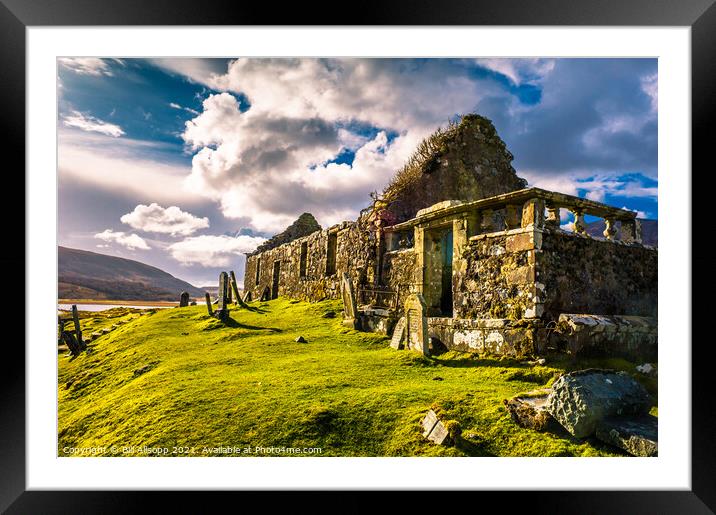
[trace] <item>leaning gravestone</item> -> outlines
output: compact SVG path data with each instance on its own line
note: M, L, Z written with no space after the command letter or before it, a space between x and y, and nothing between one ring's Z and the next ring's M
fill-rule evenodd
M213 316L213 311L211 298L209 293L207 291L205 294L206 303L209 316Z
M406 334L406 348L417 351L424 355L429 355L429 349L428 330L426 313L427 306L421 293L412 294L406 299L405 304Z
M231 291L233 292L233 296L236 304L242 307L246 307L245 302L241 298L239 294L237 283L234 271L232 270L229 274L230 279Z
M398 350L404 347L404 343L406 326L406 317L401 317L397 323L394 330L391 340L390 347Z
M181 293L179 307L187 307L189 302L189 293L185 291Z
M72 314L76 340L80 350L84 350L86 347L82 337L82 334L77 307L76 305L72 305Z
M343 324L348 326L355 327L355 323L357 316L357 307L355 295L352 282L348 273L342 273L341 286L341 292L344 308L344 319Z

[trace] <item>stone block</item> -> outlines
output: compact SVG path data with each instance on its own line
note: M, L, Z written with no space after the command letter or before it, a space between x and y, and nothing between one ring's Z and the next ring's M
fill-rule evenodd
M626 373L607 370L590 369L562 375L553 385L547 403L547 410L565 429L578 438L583 438L594 434L597 427L605 418L620 415L642 415L647 413L651 404L650 398L644 387Z
M597 425L595 433L596 437L605 442L615 446L635 456L646 457L658 456L658 419L650 414L638 417L607 417Z
M505 248L507 252L518 252L532 250L535 248L532 232L524 232L518 234L507 236L505 244Z

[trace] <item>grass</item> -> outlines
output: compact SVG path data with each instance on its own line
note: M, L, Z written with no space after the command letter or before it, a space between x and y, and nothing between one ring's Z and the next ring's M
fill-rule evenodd
M559 374L577 365L550 360L545 366L532 366L517 361L450 352L429 359L413 352L392 350L387 337L343 328L338 318L323 318L324 313L343 309L339 300L311 304L281 299L250 303L250 309L233 309L228 325L209 317L204 306L149 311L140 317L131 309L121 316L116 309L81 319L85 331L97 328L104 313L119 315L128 321L90 343L90 351L73 358L59 354L59 455L72 455L70 448L100 448L97 455L147 455L146 448L166 448L170 455L190 449L189 455L204 456L227 455L220 447L254 448L263 447L321 448L321 456L611 456L623 454L594 440L579 441L566 434L541 433L514 425L502 404L503 399L550 384ZM432 406L444 420L457 420L464 436L455 447L436 446L421 436L420 420ZM612 359L612 367L633 370L634 364ZM124 454L117 454L111 446L127 447ZM307 344L293 341L303 335Z

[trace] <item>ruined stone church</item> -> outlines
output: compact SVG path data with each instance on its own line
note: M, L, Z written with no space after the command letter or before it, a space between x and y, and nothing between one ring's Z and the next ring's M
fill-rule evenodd
M644 357L656 356L657 276L657 249L642 244L639 223L634 212L566 194L528 187L511 165L513 157L489 120L473 113L426 139L380 195L356 219L322 229L308 212L287 229L247 256L243 289L251 299L271 299L282 296L310 301L344 297L344 323L360 330L382 332L411 348L409 314L419 312L425 327L425 353L448 349L519 356L537 354L553 349L576 353L595 352ZM603 237L591 237L585 230L585 215L601 218L606 222ZM560 213L566 210L575 215L572 230L562 228Z

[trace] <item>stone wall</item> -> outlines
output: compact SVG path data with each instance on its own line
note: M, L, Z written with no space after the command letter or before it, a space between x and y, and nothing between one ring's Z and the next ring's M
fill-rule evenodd
M484 354L507 355L517 357L522 357L542 352L546 337L546 329L537 321L528 322L503 319L467 319L436 317L428 318L429 336L438 340L439 344L451 350Z
M309 301L340 298L340 274L347 271L356 287L366 284L371 284L374 279L376 271L376 240L375 231L360 230L356 223L344 222L325 230L319 231L263 252L247 255L244 283L244 290L250 292L253 299L260 298L265 288L272 289L274 264L280 262L279 268L278 295ZM336 239L335 264L332 270L328 270L328 258L329 240L332 236ZM302 251L304 252L305 274L301 276L302 268ZM256 269L259 265L259 279L257 284L256 277Z
M655 249L638 245L628 245L580 236L559 230L518 229L472 237L462 255L464 271L454 275L453 290L455 317L460 318L504 318L513 320L540 317L548 321L557 319L561 313L587 313L611 315L657 316L657 271L658 254Z
M405 300L410 293L412 288L420 281L420 277L416 277L416 266L416 255L413 248L409 248L384 253L382 264L382 283L388 288L397 292L398 298L398 310L402 312Z
M578 236L571 233L557 232L543 238L542 250L538 255L539 276L538 281L544 285L544 310L550 319L555 319L561 313L588 313L606 315L618 315L657 316L658 282L658 251L652 248L636 245L628 245Z
M465 262L464 273L455 274L453 285L454 313L457 318L519 319L524 317L526 311L534 305L535 251L529 239L530 232L509 231L514 234L504 234L498 233L473 237L464 251L462 257Z

